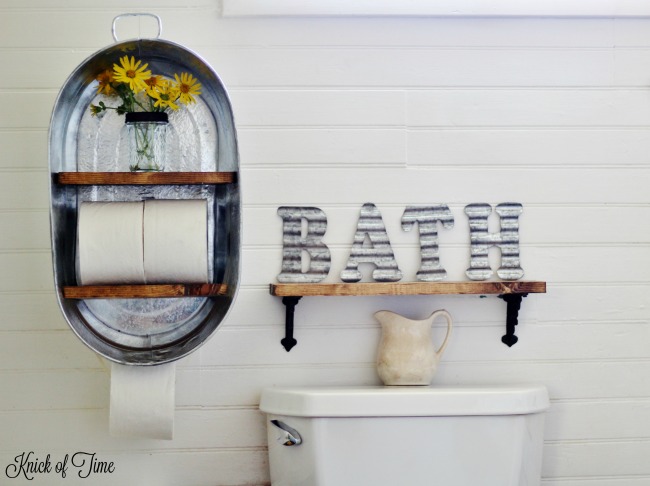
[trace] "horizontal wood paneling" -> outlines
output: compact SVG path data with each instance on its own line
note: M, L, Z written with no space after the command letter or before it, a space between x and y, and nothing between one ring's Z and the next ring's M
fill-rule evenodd
M650 455L650 440L646 439L632 440L592 441L588 442L579 441L564 443L557 443L547 444L544 449L544 462L542 474L547 477L569 477L574 476L589 477L595 479L601 476L632 476L637 475L646 477L650 476L650 463L646 460Z
M78 412L73 410L47 411L13 412L0 413L0 422L4 431L14 437L11 450L7 450L5 444L0 450L5 453L15 449L24 450L32 450L36 444L39 449L55 452L64 451L68 448L83 445L116 452L121 450L140 451L151 451L190 450L195 448L195 444L199 444L206 449L236 449L248 447L264 448L266 436L264 417L256 408L209 410L183 409L176 410L174 416L175 432L173 441L111 437L107 434L109 414L108 408ZM65 438L50 436L41 438L38 429L44 429L52 421L56 422L65 430L70 430ZM36 432L20 433L27 422L31 422ZM74 426L81 421L84 427Z
M49 291L20 293L14 292L0 292L0 314L2 318L0 322L0 331L11 330L48 330L67 329L67 325L57 303L53 290Z
M645 398L636 400L627 399L595 401L591 400L577 401L562 401L552 403L546 417L545 437L549 441L555 442L563 440L597 440L617 438L628 439L647 439L650 435L650 398Z
M262 49L226 47L220 48L204 47L197 52L216 68L226 84L233 87L302 88L307 86L336 88L352 86L374 88L400 87L421 88L460 86L465 87L501 87L505 86L526 87L564 87L643 86L650 70L640 61L648 55L646 49L618 48L614 59L609 48L582 49L578 48L557 49L539 48L527 50L516 48L479 49L391 48L390 67L387 63L387 52L385 48L357 47L303 49L292 47L274 47ZM0 89L51 88L59 87L78 64L96 51L86 48L82 49L53 51L0 49L0 62L4 64L16 64L17 68L12 76L0 80ZM31 66L39 66L43 76L33 76ZM277 69L281 66L300 66L299 70Z
M0 382L0 464L7 466L22 449L55 454L87 449L116 462L116 474L92 479L98 486L128 483L199 486L269 485L264 418L256 409L262 388L283 385L379 385L374 363L381 328L372 315L383 307L418 319L441 307L451 311L456 326L434 382L440 385L542 383L548 387L552 402L547 422L543 486L637 486L648 483L650 371L648 217L650 99L648 94L650 38L649 19L246 18L220 18L218 1L194 0L185 3L143 0L102 5L79 0L5 0L0 7L0 63L11 72L0 80L0 215ZM212 64L230 91L237 124L242 167L244 241L242 287L231 313L207 343L177 364L176 438L171 442L117 439L108 436L109 365L84 346L64 322L53 292L48 216L47 130L55 97L71 70L97 50L112 43L109 23L122 11L151 11L163 17L163 37L190 47ZM284 334L284 306L267 292L280 270L282 225L276 209L282 205L319 206L329 215L326 242L334 252L329 281L335 281L346 260L362 203L373 202L380 208L405 280L412 280L419 264L418 233L401 231L400 220L405 205L449 204L456 220L453 230L440 230L441 258L451 280L463 280L469 257L466 203L521 201L521 256L526 278L548 281L548 293L528 296L521 307L517 346L503 346L505 303L493 296L303 298L296 310L296 347L288 354L279 343ZM81 484L82 479L50 477L46 484Z
M266 128L287 126L302 127L319 126L343 127L358 126L374 127L393 126L403 126L406 122L406 92L397 90L385 91L380 90L372 91L350 89L340 90L315 89L311 90L288 90L236 89L229 92L239 127L262 127Z
M339 168L307 168L307 164L292 170L267 169L260 167L245 169L242 173L242 184L248 188L244 195L244 203L258 205L317 205L332 202L360 207L366 201L374 202L379 205L429 204L433 201L451 204L463 204L480 201L499 202L512 200L526 204L647 204L647 197L641 189L650 184L650 168L634 168L613 170L609 168L596 168L494 167L456 167L441 163L429 168ZM247 160L246 164L255 165L254 160Z
M38 332L6 332L0 333L0 369L6 370L63 369L92 369L100 367L99 357L79 341L75 335L69 330Z
M396 165L402 167L407 163L406 144L406 132L401 129L372 129L318 130L301 129L283 130L265 130L243 129L238 132L241 143L240 153L242 162L250 166L293 165L300 167L311 164L342 165L352 164L379 167L383 165Z
M389 0L358 1L351 5L345 1L335 0L313 4L286 0L278 0L270 4L262 0L223 0L223 13L224 17L235 16L394 16L438 16L455 18L460 17L510 17L533 16L570 17L574 16L583 17L603 17L631 16L646 17L650 11L642 1L629 1L622 4L612 0L599 2L593 5L567 0L561 3L540 4L514 3L507 0L495 0L487 4L480 2L459 2L454 0L437 2L433 4L418 2L403 2L396 4Z
M650 120L650 114L647 108L650 101L644 89L616 89L604 87L600 89L552 89L542 87L534 89L456 89L414 90L407 92L407 125L423 127L500 127L509 126L549 128L559 130L564 127L635 127L647 125Z
M579 478L568 478L542 479L541 484L544 486L556 486L560 485L565 486L584 486L588 484L596 484L599 486L643 486L650 481L650 476L620 477L599 477L595 478L587 476Z
M576 129L572 130L552 129L504 129L436 130L428 129L408 132L409 155L408 166L464 165L489 167L496 165L542 165L549 166L602 165L619 166L634 165L647 166L647 158L644 154L650 150L650 130L644 128L624 130L607 129L599 130Z
M50 241L49 222L49 213L44 210L37 210L35 211L12 211L4 212L0 211L0 225L4 230L0 242L0 251L15 250L48 250L51 245Z
M326 86L330 87L343 86L390 87L400 86L412 88L459 86L466 87L488 86L563 87L642 86L649 69L638 64L643 55L643 50L621 48L613 59L609 49L546 49L542 48L526 50L517 48L478 49L392 48L388 59L386 49L369 47L332 49L326 48L300 49L275 47L262 50L225 48L217 53L208 48L204 53L207 60L220 68L221 75L233 86L266 86L281 87ZM282 63L301 66L300 70L290 72L274 68ZM237 60L238 70L231 68Z
M3 148L2 154L0 154L0 169L42 169L46 168L48 163L47 148L48 138L46 128L40 129L38 128L33 130L10 129L0 130L0 142ZM13 123L11 117L3 117L3 120L8 120Z
M16 371L0 371L0 385L6 390L11 390L11 393L3 393L0 397L0 411L24 412L21 416L28 417L37 411L52 410L74 410L99 409L106 408L109 399L110 381L109 374L101 368L93 369L87 366L83 368L62 370L58 369L50 370L27 370L23 368ZM15 444L11 443L0 444L0 448Z
M16 90L0 92L0 102L11 116L3 116L0 120L0 128L10 128L19 129L32 128L30 129L38 128L44 131L48 128L56 94L55 90L47 91L29 91L28 90Z

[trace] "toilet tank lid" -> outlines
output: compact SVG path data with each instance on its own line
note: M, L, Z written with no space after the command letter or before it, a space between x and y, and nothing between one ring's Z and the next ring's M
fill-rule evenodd
M260 403L260 410L269 414L305 417L370 417L403 416L444 416L517 415L544 412L549 406L548 390L542 385L522 385L516 386L473 387L352 387L268 388L263 391Z

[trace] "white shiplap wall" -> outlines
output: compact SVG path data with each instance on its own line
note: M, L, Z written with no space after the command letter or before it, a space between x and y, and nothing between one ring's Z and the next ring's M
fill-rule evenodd
M441 384L537 382L547 384L553 401L547 419L543 485L548 486L638 486L650 484L650 333L649 319L650 229L650 19L422 18L414 17L222 18L216 0L115 0L111 3L82 0L1 0L0 5L0 399L0 484L90 484L80 478L41 474L32 481L5 478L5 467L24 450L55 461L77 451L96 452L100 460L115 461L115 474L92 477L92 485L268 485L264 422L256 407L262 387L285 384L376 384L373 359L380 332L372 313L384 307L416 317L445 306L453 315L457 326L435 382ZM110 25L114 16L125 11L150 11L163 17L164 37L194 49L215 67L230 91L239 132L244 198L243 285L233 310L216 335L196 353L178 364L176 436L173 441L111 439L108 435L108 376L106 365L76 339L58 311L53 294L47 212L47 131L54 98L68 75L83 59L111 42ZM460 297L304 298L297 310L297 347L287 354L278 342L283 334L283 306L267 291L280 269L281 222L275 213L279 205L315 205L325 210L331 223L325 240L333 251L332 282L343 268L361 204L370 200L380 206L405 279L412 280L419 264L415 235L402 232L398 220L405 205L448 203L457 219L455 229L441 233L442 258L452 280L462 280L468 259L468 233L462 207L469 202L519 201L526 207L521 220L522 262L528 279L548 280L548 294L528 296L520 313L519 343L510 350L502 344L504 303L495 298Z

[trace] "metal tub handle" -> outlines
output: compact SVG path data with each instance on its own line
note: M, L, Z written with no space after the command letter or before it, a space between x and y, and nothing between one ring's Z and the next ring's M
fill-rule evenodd
M116 34L116 26L119 19L126 17L130 17L143 16L155 18L157 22L158 26L158 34L153 38L156 39L160 38L162 31L162 23L161 18L157 15L150 13L125 13L117 16L113 19L112 26L111 30L113 39L116 43L119 42L118 38Z

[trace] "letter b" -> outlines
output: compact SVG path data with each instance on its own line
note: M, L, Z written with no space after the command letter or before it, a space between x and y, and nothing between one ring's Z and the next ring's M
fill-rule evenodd
M331 263L331 255L329 249L322 241L327 228L327 217L321 209L314 207L279 207L278 214L283 220L283 249L282 270L277 278L280 283L316 283L325 279L329 272ZM303 250L310 256L308 272L302 272ZM302 234L302 219L307 220L307 230L304 238Z

